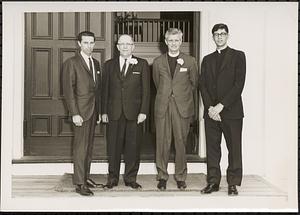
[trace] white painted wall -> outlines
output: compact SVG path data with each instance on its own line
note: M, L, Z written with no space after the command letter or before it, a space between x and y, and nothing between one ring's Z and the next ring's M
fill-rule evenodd
M245 112L243 135L243 154L244 174L257 174L265 177L275 184L288 180L289 198L295 198L297 187L297 73L297 3L232 3L196 3L192 2L178 3L157 3L145 2L140 4L136 3L118 3L112 7L109 3L82 3L78 2L70 4L61 2L61 5L46 2L27 4L16 3L10 6L9 13L5 10L9 8L9 3L4 3L3 41L3 67L2 134L1 141L2 153L1 160L2 170L11 167L11 158L19 158L22 154L22 131L23 109L24 33L24 12L43 11L57 12L67 7L64 11L137 11L142 9L150 11L167 10L172 11L176 10L201 11L201 40L200 53L202 57L216 49L211 37L211 29L215 23L223 22L228 25L230 34L229 45L233 48L242 50L246 53L247 65L246 83L243 93ZM222 151L223 156L221 166L224 175L227 164L227 152L224 141ZM10 193L2 184L2 191ZM6 184L10 184L10 179L5 179Z
M228 45L233 48L244 51L246 55L246 80L244 90L242 94L244 105L245 119L244 117L242 146L243 156L243 165L245 174L257 174L262 175L264 172L264 154L265 150L264 137L264 120L265 122L264 113L265 109L264 105L265 97L264 93L265 89L265 70L264 66L265 62L265 28L269 28L264 25L265 21L264 11L260 9L250 9L246 6L226 7L219 6L203 12L202 22L205 22L205 27L202 25L202 57L208 53L215 51L215 45L212 39L212 35L211 30L214 24L219 23L226 23L229 28L229 36ZM222 157L221 162L222 174L226 174L227 162L227 151L225 142L223 137L222 146Z
M246 81L243 96L245 113L243 135L243 165L245 174L258 174L266 177L274 183L278 183L283 180L288 178L289 167L292 167L292 171L296 174L297 131L296 132L297 102L297 7L290 7L291 4L282 4L230 4L230 8L227 4L216 5L204 11L201 18L202 24L202 31L201 50L202 56L215 50L215 46L211 37L211 30L214 24L222 22L228 24L230 37L229 42L229 46L242 50L246 53L247 67ZM225 174L227 166L227 151L224 140L221 148L223 157L221 161L222 173Z

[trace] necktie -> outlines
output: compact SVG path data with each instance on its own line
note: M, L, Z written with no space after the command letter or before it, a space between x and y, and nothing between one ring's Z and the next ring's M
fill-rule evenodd
M126 63L127 59L126 58L122 67L121 74L122 77L125 77Z
M93 76L93 80L95 81L94 73L93 70L91 58L89 56L88 60L89 58L89 64L90 72L91 72Z

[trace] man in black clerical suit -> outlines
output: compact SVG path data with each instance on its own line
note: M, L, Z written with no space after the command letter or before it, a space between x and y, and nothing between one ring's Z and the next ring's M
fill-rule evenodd
M242 99L241 95L244 87L246 71L246 61L244 52L233 49L227 46L228 34L229 32L226 24L215 24L212 30L213 38L217 48L216 51L204 57L201 68L200 83L200 90L204 105L205 133L206 137L207 159L207 186L200 192L205 194L218 191L221 178L220 164L221 154L221 142L222 132L225 138L228 151L228 166L226 175L228 186L228 195L239 195L236 186L241 186L242 176L242 150L241 146L243 117L244 117Z
M124 154L125 169L124 178L125 185L137 189L142 187L136 181L140 160L140 138L142 130L142 122L146 119L149 110L150 94L150 72L148 64L146 60L133 56L132 53L135 48L133 38L129 35L121 35L118 40L117 47L121 55L105 62L103 76L103 80L102 119L104 123L108 123L107 136L108 162L109 162L108 177L106 187L110 189L118 185L120 168L121 154Z

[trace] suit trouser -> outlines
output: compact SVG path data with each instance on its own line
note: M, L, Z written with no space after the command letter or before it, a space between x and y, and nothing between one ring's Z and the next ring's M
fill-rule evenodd
M228 151L228 166L226 176L228 185L236 185L240 186L242 179L242 150L241 145L242 129L243 119L224 119L220 122L215 121L209 118L206 118L205 121L206 146L207 150L207 182L212 183L219 184L221 179L220 161L221 157L221 144L222 132L225 138L226 144Z
M118 182L119 180L120 169L121 157L123 151L125 164L124 181L127 182L135 182L136 180L140 162L140 147L141 133L142 123L137 125L137 120L127 120L123 113L122 113L120 118L117 120L110 120L108 126L108 133L107 137L108 145L107 143L108 155L109 167L108 171L109 173L108 180L111 181Z
M75 138L74 136L73 156L74 172L73 183L76 184L86 184L86 181L89 176L91 163L92 159L93 145L94 137L96 122L96 113L94 112L90 119L82 123L82 126L75 126L74 124L74 132Z
M178 110L177 106L173 97L171 97L169 101L168 107L165 116L161 118L156 117L156 165L158 174L157 176L157 180L163 179L168 180L169 176L167 170L168 163L171 145L172 139L172 131L173 131L175 147L175 181L186 181L187 170L186 151L187 138L190 126L191 118L183 118L180 114Z

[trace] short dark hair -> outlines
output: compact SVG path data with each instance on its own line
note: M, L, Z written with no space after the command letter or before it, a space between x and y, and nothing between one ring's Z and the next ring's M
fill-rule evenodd
M214 32L220 30L218 29L223 29L228 33L229 33L228 26L227 25L223 23L218 23L220 24L215 24L212 29L212 34L214 34Z
M93 32L87 31L83 31L79 33L77 37L77 39L80 43L82 39L82 36L92 36L94 39L95 42L95 36Z

